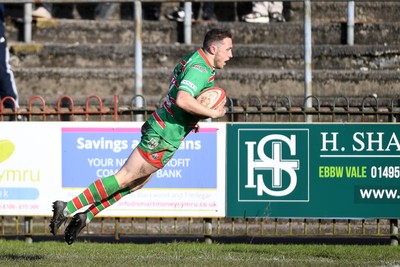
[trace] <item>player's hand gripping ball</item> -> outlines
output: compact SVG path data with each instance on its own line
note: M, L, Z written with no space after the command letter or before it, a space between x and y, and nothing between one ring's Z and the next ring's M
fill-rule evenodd
M215 109L219 107L224 101L226 99L226 95L225 91L221 88L217 87L211 87L201 92L196 98L199 103L211 109Z

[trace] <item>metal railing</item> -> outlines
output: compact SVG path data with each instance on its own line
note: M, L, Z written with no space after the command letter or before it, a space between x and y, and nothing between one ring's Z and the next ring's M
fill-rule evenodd
M307 116L311 116L314 122L364 122L395 123L399 121L400 113L400 95L389 98L378 98L374 95L361 96L356 99L341 95L331 98L312 96L302 99L294 99L283 95L278 97L264 98L253 96L243 100L232 99L228 97L226 106L227 110L226 116L217 120L223 122L305 122ZM10 96L0 100L0 121L6 121L11 117L16 120L20 115L31 121L71 121L80 120L87 121L91 120L100 121L137 121L137 115L145 119L157 108L162 105L163 96L157 105L148 105L145 97L141 95L133 97L129 106L120 105L118 96L114 96L112 106L106 106L101 97L95 95L87 96L83 105L76 105L76 101L71 96L65 95L59 97L56 103L48 103L42 96L33 96L29 98L28 103L20 103L20 108L14 109L4 108L4 102L8 100L14 101ZM307 108L303 104L310 98L313 106ZM142 106L136 105L137 98L141 98Z

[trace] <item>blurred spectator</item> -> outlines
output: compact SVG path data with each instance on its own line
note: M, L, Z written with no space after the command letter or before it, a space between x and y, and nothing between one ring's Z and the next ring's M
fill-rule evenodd
M68 4L48 4L35 4L36 9L32 12L32 16L35 18L51 19L53 16L59 18L73 19L74 17L73 11L74 11L75 4L68 3ZM75 6L78 12L82 19L108 19L112 15L116 8L117 3L100 3L96 4L88 3L83 3Z
M7 97L12 97L15 101L15 105L13 101L8 99L4 103L4 107L13 109L15 108L19 108L18 99L18 94L16 84L14 78L14 76L9 64L9 51L7 45L7 39L6 39L4 23L5 22L4 15L4 4L0 4L0 99Z
M262 2L253 2L252 5L252 12L243 16L242 19L243 21L251 23L258 23L281 22L285 22L285 19L282 14L283 10L283 2L279 1L266 1Z
M51 19L52 17L70 19L74 19L74 8L76 8L77 14L83 19L90 19L103 20L110 19L116 12L119 4L120 6L121 19L133 19L134 15L134 10L133 12L134 5L130 3L114 3L107 2L103 3L86 3L74 4L70 3L56 4L35 4L36 9L32 12L32 16L35 18ZM161 3L157 2L150 2L148 3L142 3L143 10L142 14L144 20L159 20L161 11Z
M214 11L214 2L203 2L202 5L202 19L208 21L217 21L217 17ZM181 22L183 22L185 17L184 5L185 4L181 2L180 7L174 11L170 13L165 15L167 19L174 21ZM201 3L199 2L193 2L192 7L193 12L192 15L192 20L196 20L199 16Z
M51 19L52 17L52 4L48 4L42 3L44 4L37 4L35 5L35 9L36 10L32 11L32 17L39 18L47 19Z
M117 7L117 3L100 3L96 5L95 10L95 19L104 20L109 19L114 13Z

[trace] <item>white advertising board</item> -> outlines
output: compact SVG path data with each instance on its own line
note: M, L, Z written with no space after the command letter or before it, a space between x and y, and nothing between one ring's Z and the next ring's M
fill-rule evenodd
M20 216L50 216L52 212L52 202L56 200L68 201L80 193L91 183L100 178L114 174L123 164L140 140L140 128L143 123L121 122L1 122L0 127L0 214ZM167 166L155 173L152 179L140 190L126 196L109 208L101 212L98 216L140 217L225 217L225 175L226 125L222 123L201 123L200 133L190 133Z

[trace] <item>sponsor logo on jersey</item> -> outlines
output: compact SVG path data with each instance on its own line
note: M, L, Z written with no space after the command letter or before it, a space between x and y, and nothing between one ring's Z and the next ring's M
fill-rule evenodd
M193 91L197 91L197 86L191 82L187 80L182 80L180 85L182 86L183 85L187 87L189 87L187 88Z
M196 64L197 65L192 65L190 68L198 70L202 72L206 72L207 71L206 68L203 67L203 66Z

